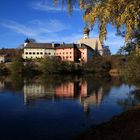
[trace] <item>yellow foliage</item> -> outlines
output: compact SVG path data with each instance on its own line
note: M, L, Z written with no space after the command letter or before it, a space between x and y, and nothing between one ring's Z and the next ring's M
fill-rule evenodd
M125 28L126 32L125 39L127 43L131 38L131 34L132 34L134 30L138 30L140 26L140 0L62 0L65 1L68 3L68 8L71 9L73 8L73 4L77 2L78 2L81 9L85 10L84 19L86 23L88 23L91 28L94 26L95 22L98 22L98 26L100 31L100 35L99 36L102 43L105 38L106 38L107 30L106 31L107 24L110 24L116 27L118 29L116 30L121 30L122 27ZM57 0L55 0L56 3Z

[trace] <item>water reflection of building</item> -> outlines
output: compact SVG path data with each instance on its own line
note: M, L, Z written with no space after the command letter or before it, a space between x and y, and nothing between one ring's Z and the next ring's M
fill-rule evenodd
M0 91L2 91L3 90L5 85L4 86L4 82L0 81Z
M84 109L85 113L86 112L89 110L89 106L94 105L99 106L101 104L103 97L103 90L101 87L98 91L94 91L90 94L91 95L81 99L81 104L83 105Z
M53 88L49 87L51 88L47 88L43 85L38 83L26 84L25 82L23 90L24 94L24 102L26 105L26 102L30 101L28 100L33 100L41 98L46 98L54 96L55 92Z
M73 98L86 97L87 95L87 82L84 80L77 80L79 81L65 83L61 83L61 85L57 86L55 90L56 90L56 97L62 97Z
M69 82L67 83L63 83L55 88L56 94L55 93L56 97L74 97L74 83L73 82Z
M81 80L79 80L72 82L71 81L65 82L63 84L63 82L59 85L54 86L50 85L45 85L47 86L38 83L26 84L26 82L23 89L24 93L24 99L25 103L29 101L38 99L43 98L49 99L51 98L55 99L56 98L75 98L79 100L80 102L84 107L85 109L87 106L94 105L100 105L101 102L103 97L103 92L102 88L98 89L99 90L93 88L92 90L90 84L85 80L79 79Z

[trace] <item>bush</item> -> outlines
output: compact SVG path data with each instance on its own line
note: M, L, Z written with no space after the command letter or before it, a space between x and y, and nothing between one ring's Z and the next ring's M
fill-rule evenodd
M40 63L40 71L45 74L55 74L59 73L63 74L70 73L77 73L82 71L81 67L78 65L77 65L73 62L62 61L58 58L54 57L52 58L46 57L48 58L44 58Z
M98 73L102 74L107 73L109 73L110 68L111 70L111 66L110 62L103 57L95 57L90 61L88 62L83 65L84 69L85 72L96 73L94 74Z
M24 65L23 60L21 57L18 57L18 58L14 60L11 64L9 68L10 72L13 73L18 74L19 73L23 73L24 69Z
M0 63L0 74L7 74L8 73L8 69L6 67L4 63Z
M47 74L58 73L60 70L60 61L61 63L60 59L53 57L51 58L47 57L43 59L42 60L40 63L40 71L45 74Z
M127 80L132 81L137 81L135 82L140 81L140 56L138 56L134 54L132 55L127 58L127 62L123 68L122 70L122 74Z
M24 75L28 75L26 76L31 75L38 74L39 73L39 69L37 64L34 63L36 62L28 61L29 62L24 62L24 73L23 71Z

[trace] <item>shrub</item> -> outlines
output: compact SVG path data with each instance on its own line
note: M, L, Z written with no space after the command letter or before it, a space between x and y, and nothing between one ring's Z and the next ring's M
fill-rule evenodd
M140 56L138 56L134 54L132 55L131 55L127 58L127 62L123 68L122 70L122 74L127 80L132 81L140 81Z
M111 68L111 66L110 62L103 57L99 56L101 57L95 57L90 61L86 63L83 65L84 69L85 72L96 73L100 73L104 74L105 73L109 73L109 71Z
M18 73L16 74L20 73L23 73L24 67L23 59L20 57L19 57L13 61L9 67L9 69L11 73L16 73L14 74Z

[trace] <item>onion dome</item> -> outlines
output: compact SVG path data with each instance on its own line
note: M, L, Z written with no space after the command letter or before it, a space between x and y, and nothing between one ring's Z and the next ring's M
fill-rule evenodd
M85 27L84 30L84 34L89 34L90 30L89 28Z
M30 43L30 40L27 38L25 41L25 43Z

